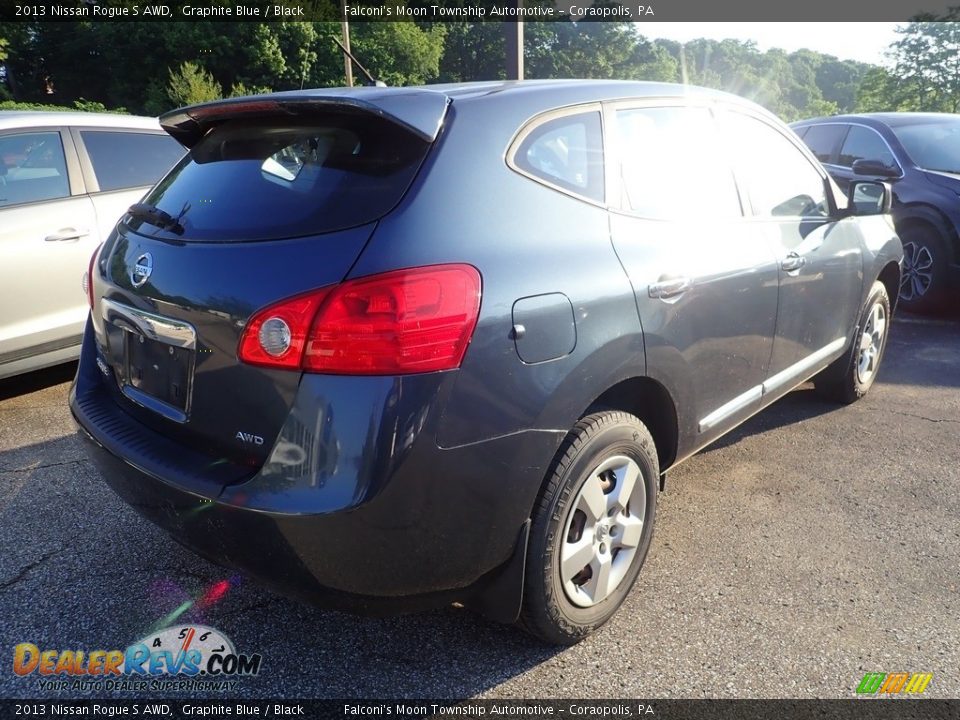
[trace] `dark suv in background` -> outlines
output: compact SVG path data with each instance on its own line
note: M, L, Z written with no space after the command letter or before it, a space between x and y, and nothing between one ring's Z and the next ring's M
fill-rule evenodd
M811 377L826 396L847 404L863 396L875 381L890 327L903 253L889 216L889 192L883 183L855 182L845 198L793 132L761 108L723 93L655 83L529 81L406 88L327 89L228 100L171 112L160 123L191 152L125 217L90 262L90 315L70 405L104 477L132 506L198 552L314 602L374 612L462 603L498 620L516 621L551 643L573 643L609 619L626 597L650 547L660 475Z
M792 125L844 191L853 179L875 179L889 182L893 190L893 218L905 249L900 297L904 308L916 312L930 312L956 306L960 291L960 115L937 113L877 113L839 116L802 121Z

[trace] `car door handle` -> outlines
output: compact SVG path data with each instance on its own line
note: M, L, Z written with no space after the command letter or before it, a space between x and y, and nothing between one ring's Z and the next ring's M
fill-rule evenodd
M43 238L47 242L61 242L75 240L86 237L90 234L88 229L64 228Z
M648 286L648 294L650 298L666 299L676 297L691 288L693 284L691 279L684 277L677 277L659 281Z
M791 251L781 263L781 269L788 272L798 270L806 264L806 258Z

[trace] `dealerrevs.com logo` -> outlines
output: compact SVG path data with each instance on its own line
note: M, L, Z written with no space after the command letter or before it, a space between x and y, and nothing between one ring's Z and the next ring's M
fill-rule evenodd
M259 673L262 659L260 654L239 654L230 639L215 629L200 625L170 626L147 636L123 650L70 650L42 649L33 643L21 643L15 646L13 656L13 672L20 677L36 676L41 690L99 691L197 691L229 691L235 689L238 677L255 676Z
M933 673L912 673L904 672L892 673L870 672L865 674L856 690L857 695L896 695L900 694L915 695L923 694L933 678Z

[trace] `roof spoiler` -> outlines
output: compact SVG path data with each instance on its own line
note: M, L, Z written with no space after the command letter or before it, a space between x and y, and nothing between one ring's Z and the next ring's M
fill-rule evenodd
M405 128L427 142L433 142L439 133L450 99L447 95L439 92L401 88L357 88L352 90L336 89L306 93L300 91L234 98L181 108L164 114L158 119L164 130L187 148L191 148L212 128L227 120L240 117L250 118L286 116L297 117L324 110L375 115Z

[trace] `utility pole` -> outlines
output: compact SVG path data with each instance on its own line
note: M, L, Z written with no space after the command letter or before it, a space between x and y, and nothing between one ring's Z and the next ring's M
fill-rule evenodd
M522 20L503 23L505 35L506 59L506 79L511 80L522 80L524 76L524 59L523 55L524 45L524 25ZM522 4L523 0L511 0L510 5L518 9Z
M347 52L344 56L344 64L346 81L347 87L353 87L353 77L352 64L349 53L351 52L349 26L346 11L346 0L341 0L341 18L343 45Z

